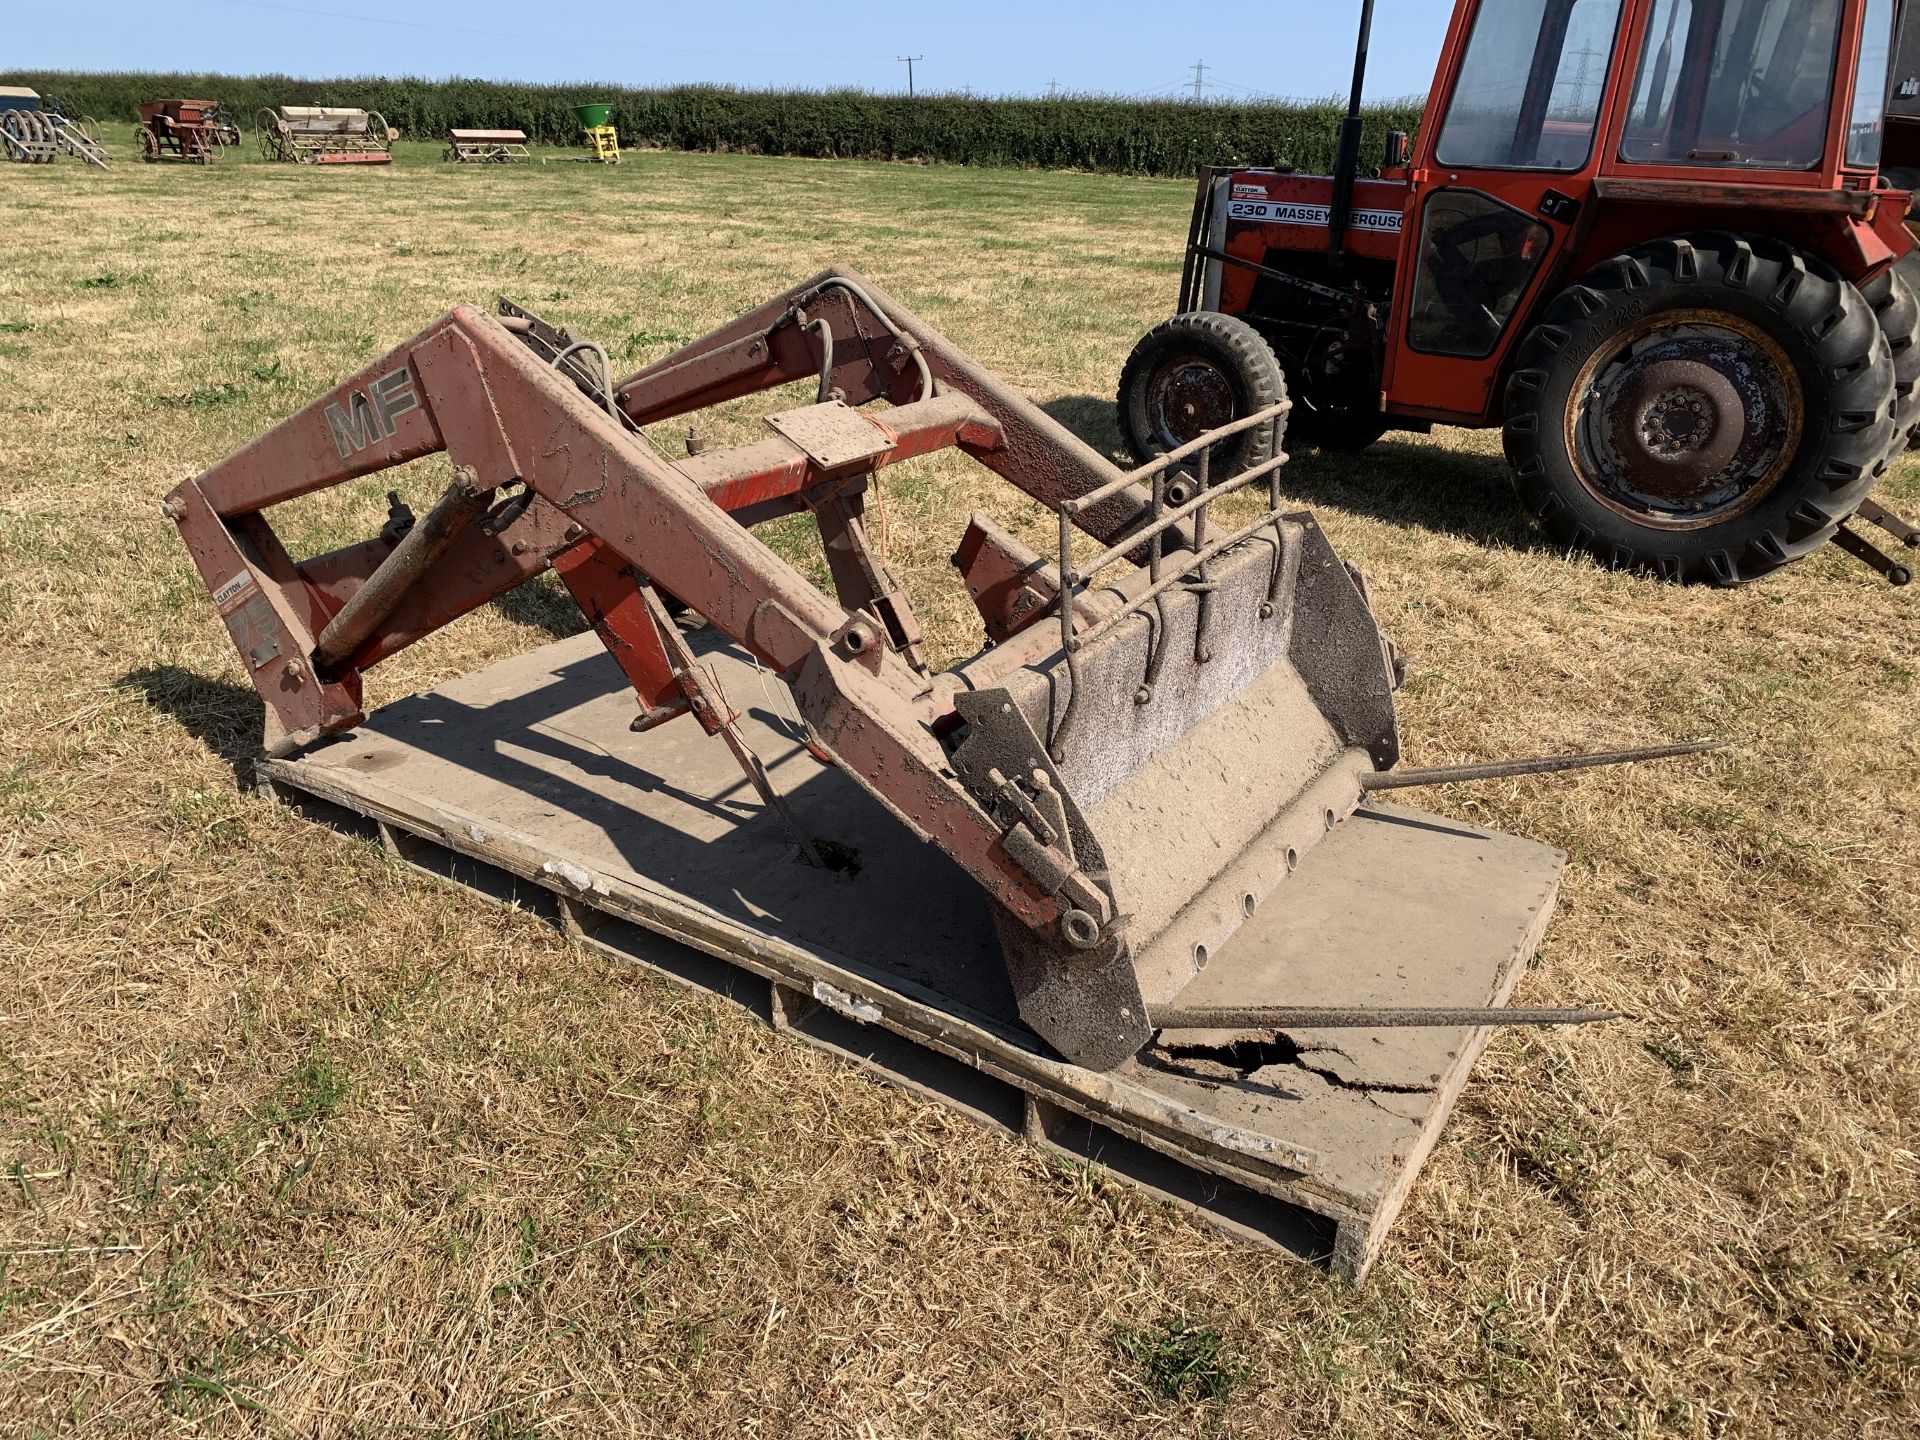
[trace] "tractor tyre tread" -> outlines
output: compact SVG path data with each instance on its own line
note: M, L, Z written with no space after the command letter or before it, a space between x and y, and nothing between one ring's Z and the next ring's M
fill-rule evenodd
M1512 480L1523 504L1556 542L1613 568L1651 573L1672 581L1728 586L1748 583L1821 547L1856 508L1886 464L1894 429L1895 359L1869 300L1824 262L1771 237L1703 230L1636 246L1599 264L1549 302L1517 349L1505 394L1504 447ZM1757 327L1781 347L1800 378L1805 418L1797 451L1770 492L1736 515L1692 530L1641 524L1602 503L1583 485L1567 452L1565 417L1572 389L1587 360L1624 324L1659 310L1721 310Z
M1920 441L1920 301L1905 277L1892 266L1861 289L1887 339L1894 364L1894 435L1887 454L1890 461Z

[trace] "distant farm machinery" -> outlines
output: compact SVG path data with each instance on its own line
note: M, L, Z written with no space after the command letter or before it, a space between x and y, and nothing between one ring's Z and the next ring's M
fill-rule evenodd
M221 143L218 124L213 118L217 108L216 102L186 99L163 99L139 106L140 123L136 132L143 160L149 162L171 159L205 165L211 163Z
M108 168L107 156L99 145L92 117L68 118L51 96L45 97L26 87L0 86L0 156L19 163L50 163L64 152L104 170Z
M617 128L610 122L611 106L603 102L576 106L574 112L582 124L585 140L591 152L590 159L595 163L618 164L620 160Z
M236 118L223 103L217 101L210 104L206 117L213 129L212 138L217 145L228 148L239 148L243 138L241 128Z
M448 133L442 160L457 163L506 163L532 160L526 132L520 129L473 129L451 128Z
M310 106L283 106L258 111L257 124L261 154L266 160L324 164L386 164L391 162L392 133L380 113L357 108Z

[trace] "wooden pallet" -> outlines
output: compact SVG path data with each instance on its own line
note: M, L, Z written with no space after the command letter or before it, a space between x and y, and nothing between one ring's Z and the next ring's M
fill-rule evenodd
M850 779L805 754L783 686L713 638L705 648L779 788L811 834L837 841L854 864L832 875L803 866L724 748L688 718L632 735L633 697L591 633L495 665L382 710L356 734L293 759L262 761L262 785L309 817L378 842L417 868L548 916L587 944L733 1002L776 1029L1004 1132L1103 1169L1243 1240L1291 1249L1357 1279L1369 1268L1487 1038L1487 1030L1298 1031L1286 1035L1184 1034L1103 1075L1063 1063L1019 1023L981 893L950 859L914 838ZM1546 928L1564 856L1546 847L1405 808L1371 804L1331 833L1182 996L1182 1004L1502 1004Z

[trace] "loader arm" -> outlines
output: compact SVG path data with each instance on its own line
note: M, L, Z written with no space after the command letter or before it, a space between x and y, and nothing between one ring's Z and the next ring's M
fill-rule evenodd
M1360 778L1397 757L1388 656L1358 583L1305 516L1283 514L1275 474L1210 477L1206 444L1126 475L859 276L832 270L614 386L599 352L503 301L501 317L459 307L166 499L267 712L267 748L281 755L358 725L365 670L546 569L555 570L635 690L640 730L688 713L732 748L772 811L792 819L733 727L731 706L674 633L666 602L688 606L789 687L816 751L844 769L921 840L937 844L978 883L994 910L1023 1018L1071 1060L1106 1069L1146 1043L1152 1020L1291 871L1295 857L1360 802ZM864 529L864 497L885 467L948 448L967 454L1057 512L1061 549L1049 566L999 528L975 522L955 559L1000 639L950 671L929 668L909 597ZM266 512L315 491L440 453L448 458L446 489L420 517L397 501L380 537L297 562L278 540ZM669 461L640 427L810 375L819 381L817 402L765 416L765 439ZM752 533L753 523L794 510L813 513L836 594L826 595ZM1003 613L1006 574L1033 576L1018 621ZM1072 554L1076 531L1107 547L1092 562ZM1284 404L1236 426L1284 423Z
M988 447L961 441L962 450L1048 508L1106 485L1116 475L1112 463L868 279L848 270L833 267L627 378L617 386L619 405L636 423L648 424L821 372L817 345L792 318L797 310L829 326L834 351L828 380L855 407L880 398L898 404L924 396L919 356L936 388L965 394L995 423L1000 442ZM1080 529L1107 543L1144 520L1150 499L1143 487L1133 485L1076 520Z

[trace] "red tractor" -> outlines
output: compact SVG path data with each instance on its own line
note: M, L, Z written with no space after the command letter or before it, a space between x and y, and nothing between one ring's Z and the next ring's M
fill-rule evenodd
M1359 107L1373 0L1364 0L1352 98L1332 177L1217 167L1201 174L1177 313L1139 341L1120 378L1120 431L1142 460L1292 393L1291 435L1329 450L1358 450L1391 429L1499 425L1519 498L1556 541L1610 565L1721 585L1750 581L1835 539L1899 584L1911 573L1845 524L1857 514L1911 546L1920 534L1866 497L1875 480L1920 427L1920 304L1895 265L1915 247L1903 224L1910 198L1878 174L1895 0L1457 0L1416 144L1396 132L1372 178L1358 177ZM1214 463L1254 465L1273 442L1266 428L1245 431Z

